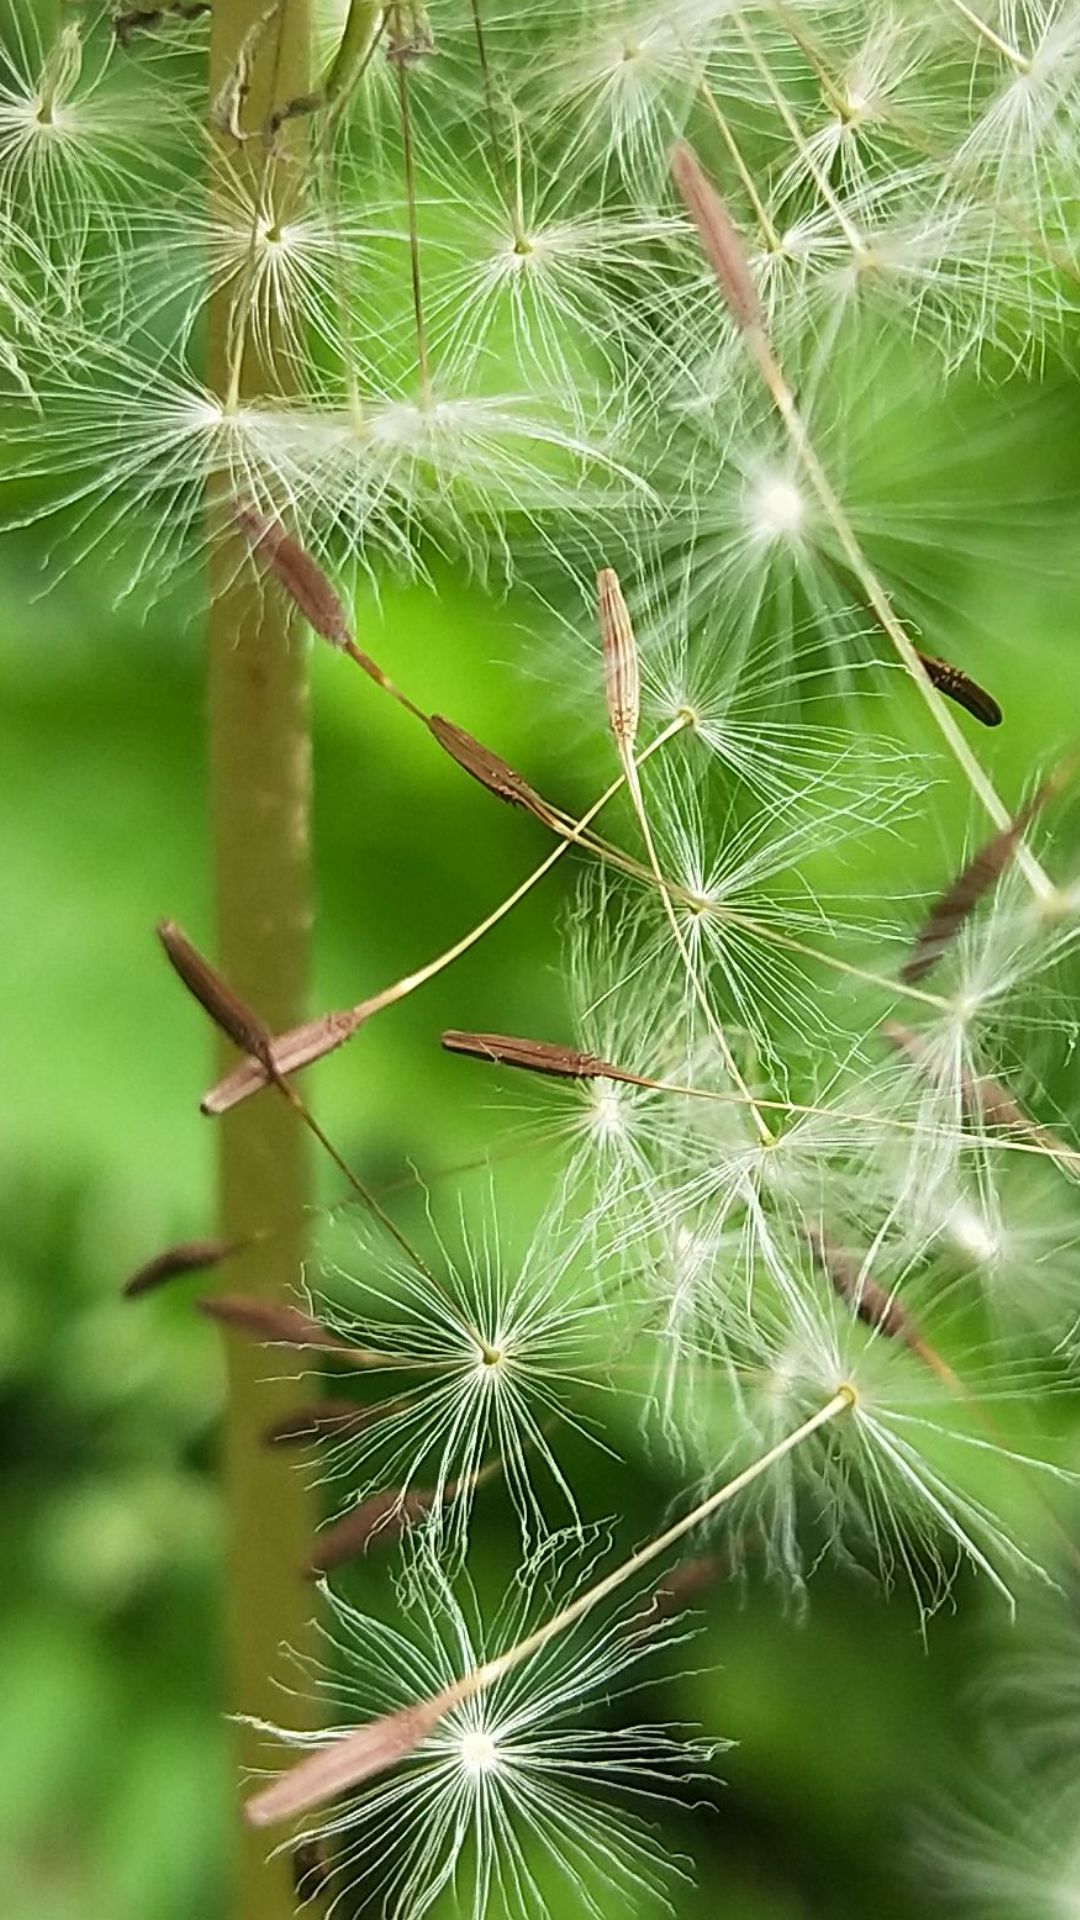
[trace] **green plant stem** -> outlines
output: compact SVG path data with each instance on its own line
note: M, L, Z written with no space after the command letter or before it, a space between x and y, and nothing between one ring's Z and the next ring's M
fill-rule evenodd
M279 597L264 594L220 503L208 501L214 519L208 631L208 719L217 963L223 975L273 1029L303 1017L306 994L310 916L309 828L310 758L306 641ZM257 1344L226 1340L227 1390L223 1469L227 1515L226 1709L272 1719L280 1709L283 1642L302 1649L310 1633L311 1596L301 1577L316 1521L315 1500L300 1474L285 1469L261 1436L310 1397L303 1354L276 1353L271 1364ZM256 1242L230 1271L230 1285L274 1296L296 1282L300 1267L309 1179L308 1140L284 1101L248 1104L225 1117L218 1142L220 1230L230 1241L274 1225L274 1235ZM284 0L259 43L244 115L246 142L220 141L220 164L254 192L268 164L280 167L289 191L302 192L302 129L293 122L269 161L262 131L277 102L303 93L310 81L309 0ZM216 297L209 315L208 372L214 391L227 396L241 334L238 395L289 391L288 368L275 348L244 339L235 286ZM237 1858L231 1920L292 1920L296 1905L289 1857L268 1860L266 1846L237 1820ZM265 0L214 0L209 97L226 84L244 35L265 12ZM267 1749L251 1731L237 1729L237 1773L267 1763Z

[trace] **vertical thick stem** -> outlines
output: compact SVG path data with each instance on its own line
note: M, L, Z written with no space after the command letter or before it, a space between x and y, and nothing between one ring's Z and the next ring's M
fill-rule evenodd
M208 637L209 747L218 962L223 975L274 1031L296 1023L304 1013L310 910L309 841L310 755L305 641L280 599L264 593L222 529L227 517L211 499L216 522ZM261 1440L264 1429L302 1403L302 1355L292 1371L287 1355L235 1340L227 1342L228 1398L224 1454L228 1534L226 1645L228 1710L270 1718L280 1709L281 1643L303 1646L312 1601L299 1572L308 1557L315 1518L313 1497L296 1471L288 1472ZM218 1122L221 1231L230 1241L271 1226L277 1230L242 1257L246 1272L230 1267L229 1285L274 1295L296 1280L302 1253L301 1220L308 1195L308 1142L284 1101L248 1102ZM308 0L283 0L260 37L245 107L246 143L222 142L220 160L254 190L268 165L292 181L303 173L298 165L268 159L260 130L273 107L307 92L311 42ZM290 1860L267 1861L265 1844L244 1828L231 1920L291 1920L295 1907ZM214 0L210 98L226 83L244 36L266 12L266 0ZM209 383L224 397L237 361L236 286L221 293L211 308L208 345ZM271 347L268 359L248 340L239 363L238 394L288 392L290 371ZM238 1734L240 1769L267 1762L255 1735ZM293 141L292 161L303 132L295 121L279 137Z

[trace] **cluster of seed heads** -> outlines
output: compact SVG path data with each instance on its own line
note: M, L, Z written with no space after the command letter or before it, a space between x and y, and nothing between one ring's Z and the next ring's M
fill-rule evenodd
M293 0L246 9L209 86L204 5L68 9L54 32L5 7L0 57L0 360L16 446L12 517L54 513L62 550L116 590L162 598L212 553L215 586L241 580L336 651L343 693L392 699L450 763L521 818L523 879L479 921L401 978L276 1034L172 922L158 929L169 962L239 1056L202 1100L211 1117L252 1099L284 1101L333 1159L361 1240L355 1277L328 1273L296 1305L219 1292L201 1304L236 1337L310 1351L325 1385L267 1444L311 1448L339 1501L303 1572L316 1578L360 1555L391 1555L400 1609L393 1629L324 1588L331 1728L291 1736L300 1757L247 1803L256 1826L305 1821L297 1888L418 1917L452 1884L476 1920L557 1902L594 1914L598 1879L629 1909L681 1873L633 1803L711 1772L719 1743L611 1720L645 1659L679 1646L690 1605L746 1558L795 1589L831 1547L910 1584L927 1615L973 1567L1006 1599L1067 1560L1070 1475L1006 1425L1071 1375L1080 1309L1077 1112L1068 1099L1080 894L1068 847L1069 740L1054 731L1024 793L1000 793L983 756L987 728L1008 734L983 635L956 611L960 563L984 577L1054 555L1069 503L1012 501L1013 477L1039 467L1046 418L1038 386L1071 378L1080 309L1080 4L1075 0L672 0L532 0L489 17L481 0L319 6L309 88L274 91ZM300 1076L471 951L563 862L577 866L561 1034L509 1034L494 972L488 1031L442 1035L485 1099L489 1072L511 1093L492 1148L548 1154L549 1203L523 1245L496 1205L416 1244L324 1133ZM358 587L394 572L422 582L439 562L470 570L530 625L534 745L523 768L383 672L355 618ZM686 1489L666 1527L621 1557L573 1487L575 1448L615 1446L611 1396L622 1395ZM488 1621L470 1580L473 1518L489 1506L517 1516L504 1610ZM127 1283L130 1296L229 1262L239 1244L199 1238L156 1254ZM872 877L897 870L900 845L916 878L894 899ZM607 773L584 802L579 767L607 754Z

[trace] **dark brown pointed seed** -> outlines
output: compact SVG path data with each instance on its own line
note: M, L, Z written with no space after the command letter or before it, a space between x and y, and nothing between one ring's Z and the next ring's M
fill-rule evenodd
M252 1295L222 1295L205 1296L196 1303L204 1315L259 1341L305 1347L312 1346L338 1348L341 1344L323 1324L297 1307Z
M806 1235L815 1263L834 1291L850 1308L859 1320L910 1347L917 1348L921 1343L917 1330L895 1296L888 1293L822 1233L808 1226Z
M925 673L935 687L985 726L993 728L1000 725L1003 717L1001 708L991 694L957 666L942 659L919 652L918 658Z
M187 1240L164 1250L140 1266L124 1284L123 1293L126 1298L136 1298L179 1276L211 1267L230 1256L238 1248L239 1242L220 1239Z
M344 648L352 638L351 625L342 602L320 565L290 536L279 522L260 513L256 509L238 504L234 510L235 519L245 534L256 557L273 576L313 630L334 646Z
M523 777L498 756L463 729L443 716L435 714L428 721L430 731L446 752L483 787L508 803L521 806L545 819L549 814L541 798Z
M916 1357L953 1390L960 1390L960 1384L950 1366L924 1338L917 1324L894 1294L889 1293L821 1232L807 1227L806 1235L815 1262L839 1298L845 1302L860 1321L908 1348Z
M603 1077L638 1085L638 1076L626 1072L596 1056L551 1043L510 1036L454 1030L445 1030L440 1042L447 1051L554 1077L580 1079Z
M234 992L173 921L161 921L157 927L158 937L173 968L188 990L219 1027L238 1048L265 1063L271 1059L271 1035L258 1017Z
M315 1541L305 1573L308 1578L317 1579L343 1564L376 1549L386 1549L397 1543L410 1528L430 1511L437 1497L435 1490L409 1490L403 1494L400 1489L392 1488L376 1493L320 1533Z
M915 984L929 973L960 932L970 916L1001 877L1029 823L1048 797L1053 782L1043 783L1030 801L1007 826L990 837L976 852L945 891L938 897L918 932L911 951L900 970L900 979L906 984Z
M253 1058L240 1063L211 1088L201 1101L201 1111L208 1115L220 1115L268 1085L273 1078L286 1076L318 1061L346 1042L362 1023L362 1016L351 1008L327 1014L273 1037L270 1050L275 1072L271 1074L263 1058Z
M246 1803L245 1816L250 1825L261 1827L284 1821L320 1806L394 1766L422 1743L461 1695L455 1688L447 1688L426 1700L384 1716L334 1740L327 1747L305 1755L275 1782L256 1793Z
M740 237L726 206L688 144L680 143L672 149L669 164L675 183L698 233L701 246L714 274L733 321L745 335L763 338L765 333L764 316Z

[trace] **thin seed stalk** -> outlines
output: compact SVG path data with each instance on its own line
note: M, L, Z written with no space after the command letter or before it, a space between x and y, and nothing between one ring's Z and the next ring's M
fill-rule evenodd
M733 1478L589 1588L520 1643L480 1667L458 1684L458 1697L465 1698L485 1690L537 1652L661 1556L687 1534L725 1506L818 1431L855 1405L855 1389L845 1383L809 1418Z
M295 1024L305 1011L310 913L310 746L305 642L291 606L262 590L224 498L211 498L212 546L208 632L208 749L218 967L272 1031ZM261 1442L265 1428L294 1414L311 1394L304 1353L279 1350L271 1367L258 1344L226 1341L227 1389L223 1470L228 1531L225 1629L226 1703L230 1711L271 1720L278 1706L283 1642L302 1650L310 1645L310 1595L298 1576L318 1519L312 1493ZM217 1134L220 1232L229 1241L250 1242L229 1268L229 1286L278 1302L299 1271L309 1184L307 1139L284 1101L264 1101L226 1115ZM267 165L282 165L289 180L300 182L298 122L281 133L281 159L270 159L261 132L276 104L308 91L311 29L308 0L284 0L260 43L245 104L246 143L220 138L222 162L249 189L257 189ZM207 368L212 389L225 398L234 377L240 395L289 389L288 367L272 342L263 353L254 337L236 345L245 317L227 288L210 303ZM233 1920L293 1920L294 1898L289 1859L268 1860L265 1844L243 1827L230 1912ZM210 100L228 83L243 38L265 11L265 0L214 0L210 64ZM237 1729L238 1774L266 1761L266 1746L249 1729Z

